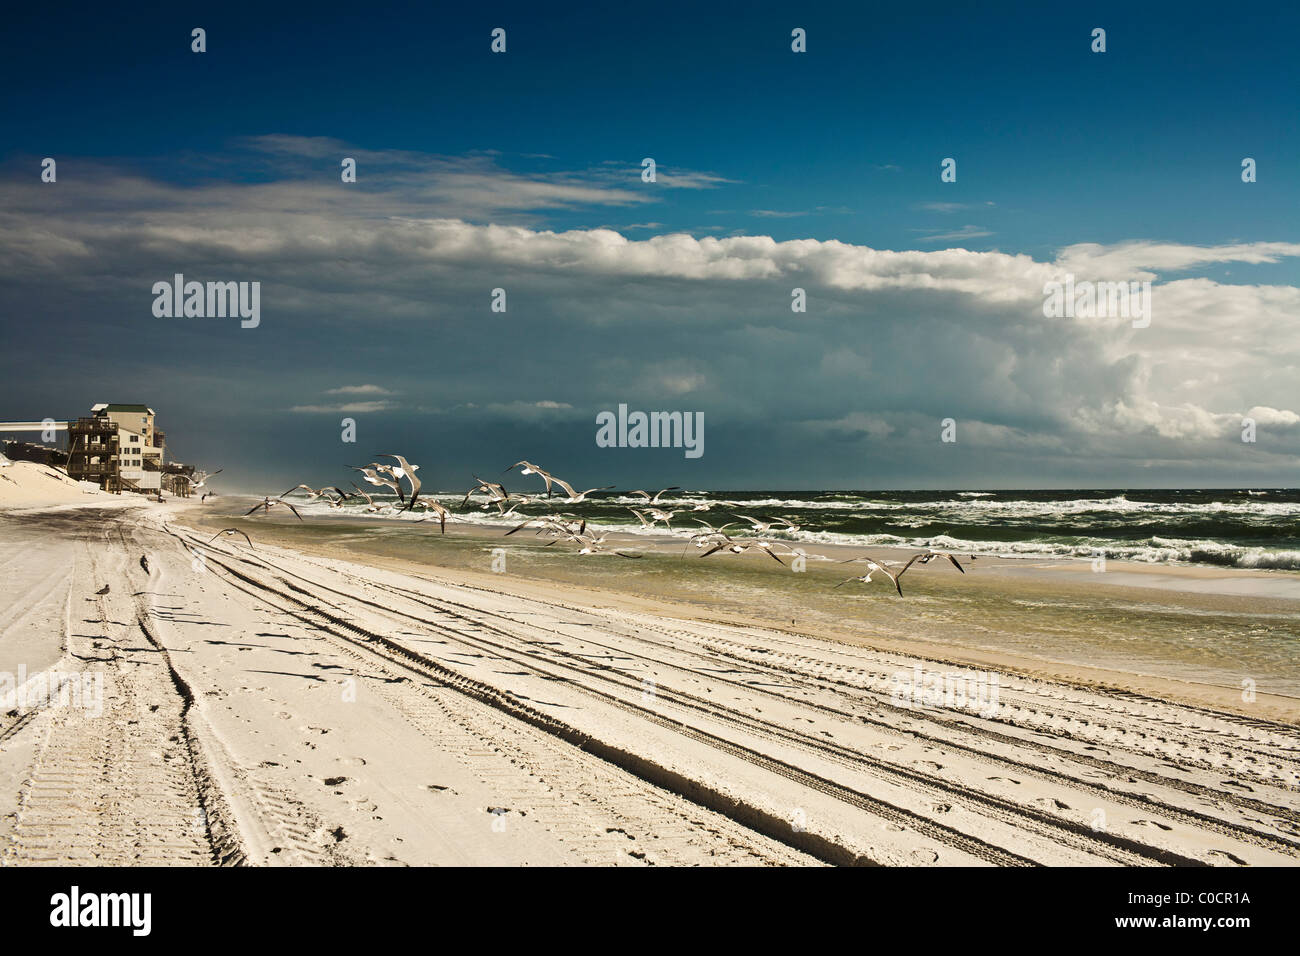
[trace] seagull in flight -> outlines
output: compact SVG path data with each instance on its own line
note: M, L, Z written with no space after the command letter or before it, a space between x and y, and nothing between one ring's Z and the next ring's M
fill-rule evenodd
M629 493L632 495L638 495L643 497L647 504L657 504L661 495L669 491L674 491L681 490L679 486L673 486L659 490L653 497L647 492L643 490L636 490Z
M588 489L579 493L567 482L561 479L553 477L551 480L563 488L568 493L568 499L563 503L570 504L578 503L586 500L586 496L596 491L605 490L610 490L616 486L606 486Z
M580 534L573 536L573 539L583 546L575 553L579 555L600 554L614 554L623 558L640 559L643 555L635 554L630 554L617 550L609 550L603 547L607 535L602 535L598 538L590 535Z
M222 536L232 536L236 534L242 535L248 543L250 548L253 548L251 540L243 530L232 528L228 528L220 531L209 540L209 544Z
M715 543L717 538L728 539L725 529L735 526L734 522L728 523L715 528L707 522L700 519L693 519L706 530L692 535L689 540L698 548L703 548Z
M362 471L364 480L378 487L387 487L396 493L402 503L406 501L399 481L394 477L383 477L379 475L379 470L387 470L391 473L387 466L372 462L369 466L348 466L355 470Z
M410 499L405 510L411 510L414 506L421 488L421 482L414 472L421 466L409 464L403 456L389 453L382 453L377 457L393 457L398 463L399 467L391 469L398 481L403 476L410 482L411 488Z
M507 517L516 514L518 508L532 504L540 499L534 496L519 495L515 495L513 503L507 508L500 511L500 516Z
M527 519L507 532L505 536L509 536L535 523L540 526L536 534L545 532L554 537L565 537L572 538L584 534L586 527L585 518L580 519L573 515L561 514L552 514Z
M902 596L900 581L902 574L915 562L923 556L918 554L909 559L901 570L894 572L882 564L869 557L865 558L869 571L864 575L851 577L834 586L838 588L855 581L863 583L870 583L873 575L879 572L889 578L894 585L898 594ZM864 559L855 558L848 561L855 561Z
M552 485L555 480L551 474L543 469L525 460L521 460L503 471L503 474L507 473L518 467L522 466L521 475L536 474L543 478L546 486L546 491L549 497L552 489Z
M351 497L336 486L325 486L318 490L312 488L308 485L300 483L284 493L279 497L283 498L291 494L300 489L305 490L309 496L309 500L314 500L327 495L327 492L334 492L344 498Z
M725 550L731 553L739 555L750 549L755 549L767 554L784 567L786 563L771 549L775 546L789 547L782 543L753 539L745 539L738 541L722 534L723 541L717 543L709 550L703 553L700 557L706 557L719 551Z
M461 504L463 508L475 492L482 491L489 496L490 501L480 507L485 510L495 503L499 511L504 509L505 502L509 500L509 494L503 484L485 481L475 474L474 479L479 483L467 493Z
M440 533L445 534L445 527L447 519L450 514L450 510L434 499L426 498L419 502L420 507L428 511L432 511L438 515L440 522ZM420 521L427 520L427 513L426 516L416 520Z
M787 519L766 517L761 520L748 516L734 514L730 516L750 522L754 533L765 534L769 532L774 528L781 530L792 532L798 531L800 527Z
M380 506L376 505L371 495L365 492L353 482L352 483L354 488L356 489L359 496L365 499L367 504L364 510L370 513L376 513L382 510Z
M652 531L661 520L667 529L671 531L671 519L677 515L677 510L667 511L656 508L647 508L644 512L637 509L628 509L641 520L643 527Z
M929 563L933 560L946 558L955 567L962 573L965 573L964 569L954 555L948 552L943 552L930 549L917 555L913 560L919 560L920 565L925 565ZM974 556L969 559L974 561Z
M193 489L204 488L209 478L221 473L225 469L219 469L211 473L203 473L197 482L192 476L185 476L190 483Z
M249 516L260 509L264 509L269 513L272 507L279 505L287 507L301 522L302 518L292 504L279 498L273 498L266 496L262 502L256 505L243 516Z

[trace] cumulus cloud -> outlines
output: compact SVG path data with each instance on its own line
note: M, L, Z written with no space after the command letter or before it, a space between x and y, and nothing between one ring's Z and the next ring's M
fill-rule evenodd
M106 170L48 188L0 184L0 295L9 314L41 313L55 297L71 311L108 312L117 329L175 337L179 363L227 350L234 362L266 363L256 401L298 413L482 415L585 427L595 410L617 404L705 411L719 449L730 434L764 442L825 440L903 469L948 468L944 454L1006 453L998 467L1070 471L1082 463L1158 460L1193 466L1216 461L1231 474L1242 415L1254 417L1263 433L1255 460L1294 463L1300 290L1292 285L1223 284L1188 272L1217 263L1266 264L1300 256L1300 243L1252 242L1205 247L1151 241L1070 245L1049 259L993 251L877 249L833 240L672 233L635 239L609 228L557 231L522 222L476 223L457 206L482 214L568 203L643 204L647 193L610 175L546 180L501 171L491 157L434 160L422 155L355 151L361 183L369 164L388 163L401 182L358 192L299 176L242 184L215 178L184 187ZM207 320L155 320L149 312L151 283L180 271L189 278L262 281L262 326L244 333ZM1144 329L1121 317L1049 318L1043 314L1044 286L1071 274L1078 280L1152 280L1152 322ZM305 158L333 163L343 143L263 137L257 147L278 176ZM248 346L286 335L310 360L295 363ZM938 421L958 420L958 448L940 447ZM508 289L508 312L489 312L489 291ZM792 313L790 290L806 289L808 311ZM301 403L303 392L365 401Z
M1057 256L1057 263L1066 271L1095 280L1126 279L1154 279L1159 273L1173 273L1210 264L1237 262L1253 264L1274 263L1283 258L1300 256L1300 243L1260 242L1203 247L1148 241L1130 241L1109 246L1087 243L1068 246Z
M291 412L300 414L333 413L348 413L357 414L378 412L393 407L391 403L384 401L361 402L330 404L297 405L290 408Z
M393 393L384 387L372 384L361 384L363 385L343 386L327 390L325 394L338 395L392 395Z

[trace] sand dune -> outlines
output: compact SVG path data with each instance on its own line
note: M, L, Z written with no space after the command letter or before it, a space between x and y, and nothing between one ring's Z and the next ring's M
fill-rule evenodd
M73 568L44 600L67 611L44 625L45 655L62 667L104 675L103 715L52 705L0 719L0 841L8 864L61 861L288 864L493 864L1290 865L1300 859L1300 732L1293 726L1131 693L986 671L979 676L997 697L972 704L914 699L909 681L970 671L941 659L853 646L783 629L679 616L647 602L570 588L552 594L433 566L376 567L235 538L210 543L179 506L19 515L4 523L0 560L13 561L39 537L60 542L39 560Z
M78 483L56 468L25 461L10 462L0 467L0 510L39 507L83 501L88 494L98 497L109 497L89 486Z

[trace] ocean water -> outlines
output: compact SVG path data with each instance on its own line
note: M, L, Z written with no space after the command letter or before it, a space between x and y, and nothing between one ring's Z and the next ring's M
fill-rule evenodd
M672 513L671 532L684 537L701 530L700 520L716 527L733 521L729 534L745 533L744 516L789 518L800 530L770 532L769 536L794 541L865 546L936 547L984 555L1039 559L1097 557L1161 564L1189 564L1300 571L1300 489L1213 489L1141 490L1101 489L1064 491L679 491L664 493L657 506ZM529 516L553 510L581 516L594 528L646 534L630 508L644 508L644 499L615 490L575 505L564 505L562 497L521 506L518 516L500 517L494 508L483 510L480 496L461 509L462 494L433 494L462 520L508 528ZM304 514L364 515L363 505L351 500L338 511L321 502L299 505ZM531 476L506 483L512 493L536 494L542 489L541 480ZM392 520L411 521L415 515L393 511ZM393 496L375 496L376 503L397 505ZM662 523L654 533L665 534Z

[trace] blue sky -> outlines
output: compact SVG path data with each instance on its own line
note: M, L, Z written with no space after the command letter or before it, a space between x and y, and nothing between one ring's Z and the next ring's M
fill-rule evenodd
M0 246L0 299L10 347L0 363L3 417L65 417L98 400L149 401L170 433L198 435L250 483L302 476L271 458L286 447L317 475L339 457L336 409L368 393L365 434L446 459L454 476L482 457L557 456L585 476L736 487L1033 485L1084 484L1295 484L1295 330L1300 201L1295 8L1103 4L902 6L815 4L613 5L590 11L503 4L486 8L218 5L13 10L0 91L6 244ZM1101 262L1102 251L1061 256L1086 243L1113 250L1105 276L1173 282L1151 336L1112 328L1035 330L1031 294L1003 295L1018 256L1044 268ZM669 453L595 450L592 415L617 403L705 412L711 451L688 467ZM261 279L264 326L163 324L148 312L148 286L178 270L200 279ZM788 247L740 280L705 242L748 236L816 243L806 255ZM549 230L587 237L611 229L634 244L683 233L692 247L545 249ZM464 232L437 231L425 254L388 254L395 222L461 222ZM930 423L946 415L976 424L971 440L936 449ZM52 331L63 339L74 388L55 383L42 366ZM1242 449L1233 420L1258 407L1268 440ZM149 375L156 394L103 369L103 351ZM507 318L483 314L487 288L512 289ZM816 304L805 321L789 316L789 289L800 284ZM338 184L339 156L360 156L356 186ZM59 183L38 182L42 156L58 157ZM205 27L209 52L190 53L189 30ZM660 183L640 182L640 159L657 160ZM507 29L508 53L491 55L489 31ZM790 52L791 28L807 29L808 53ZM939 182L942 158L957 159L957 182ZM1090 52L1092 28L1107 29L1107 53ZM1258 183L1240 182L1244 156L1257 160ZM920 255L879 263L863 249ZM523 239L501 239L489 226L525 229ZM758 471L771 455L800 465ZM835 242L860 251L845 267ZM767 400L736 401L755 385ZM113 331L92 347L85 333Z

